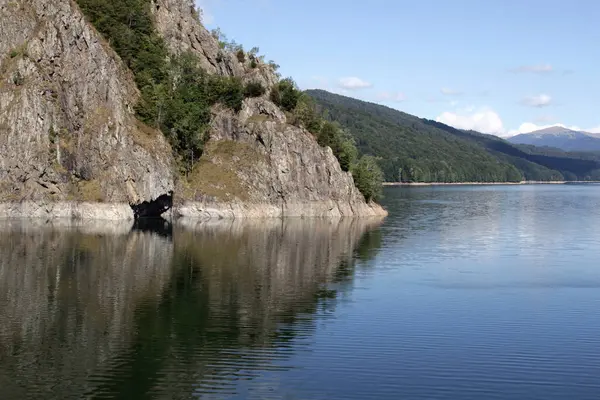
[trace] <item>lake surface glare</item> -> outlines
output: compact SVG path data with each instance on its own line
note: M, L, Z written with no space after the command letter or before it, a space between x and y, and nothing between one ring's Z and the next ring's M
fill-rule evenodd
M600 185L580 185L469 186L386 188L384 204L391 214L385 219L301 219L199 223L182 220L175 224L77 223L62 221L0 221L0 399L516 399L600 399Z

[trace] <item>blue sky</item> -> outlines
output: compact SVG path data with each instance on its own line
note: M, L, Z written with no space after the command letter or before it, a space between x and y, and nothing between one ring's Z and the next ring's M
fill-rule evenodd
M203 10L205 25L210 29L218 27L229 37L249 48L257 45L263 55L281 65L281 74L294 78L301 88L321 88L354 97L383 104L422 117L438 120L461 128L478 130L503 136L555 124L600 132L600 78L600 31L598 27L600 1L592 0L395 0L373 0L369 2L330 0L279 1L273 0L196 0Z

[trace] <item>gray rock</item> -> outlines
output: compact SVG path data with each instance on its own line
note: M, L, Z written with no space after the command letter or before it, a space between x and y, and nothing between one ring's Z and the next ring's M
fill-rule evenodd
M367 204L355 185L351 174L342 170L331 149L320 147L312 134L305 130L285 123L285 115L270 101L259 98L245 99L243 108L238 116L229 110L219 107L214 109L210 139L205 147L205 154L197 172L202 178L202 185L198 185L198 191L207 196L187 196L175 211L179 216L205 218L213 217L224 218L241 218L245 216L309 216L313 217L386 215L386 211L375 203ZM222 174L214 175L212 170L219 170Z
M170 148L161 133L143 126L134 118L132 110L138 94L131 74L95 30L87 24L77 6L69 0L21 0L4 3L0 8L0 29L3 33L0 43L0 57L3 61L0 88L0 201L43 200L61 201L78 200L121 202L149 200L173 188L172 160Z
M131 207L126 203L73 202L63 201L24 201L20 202L10 202L0 203L0 219L21 218L39 218L43 219L58 218L63 218L71 220L105 220L120 221L133 220L134 216Z
M188 51L197 55L203 68L210 73L228 76L244 76L244 68L234 55L221 49L218 42L212 36L200 23L193 0L152 0L152 9L155 17L157 30L164 38L171 52L177 54Z

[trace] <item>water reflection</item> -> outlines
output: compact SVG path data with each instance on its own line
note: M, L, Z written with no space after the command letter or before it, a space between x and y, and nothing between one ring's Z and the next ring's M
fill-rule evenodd
M236 381L253 378L260 372L289 368L285 362L291 350L298 351L298 342L314 330L315 316L323 306L334 307L336 294L328 284L351 278L356 257L369 259L380 244L376 229L382 221L365 219L317 220L292 220L232 221L197 225L194 221L180 221L174 226L162 221L158 224L74 224L70 222L12 221L0 223L0 386L6 398L78 399L83 398L188 398L195 394L222 396L235 391Z

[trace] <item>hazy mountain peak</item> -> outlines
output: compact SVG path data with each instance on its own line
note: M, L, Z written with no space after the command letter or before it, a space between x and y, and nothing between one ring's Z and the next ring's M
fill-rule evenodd
M542 135L558 135L574 133L578 133L580 132L574 130L557 125L555 126L554 126L542 129L527 133L527 134Z
M553 126L547 128L514 136L508 139L511 143L528 145L552 147L567 151L600 151L600 139L597 135L581 131L574 130L560 126Z

